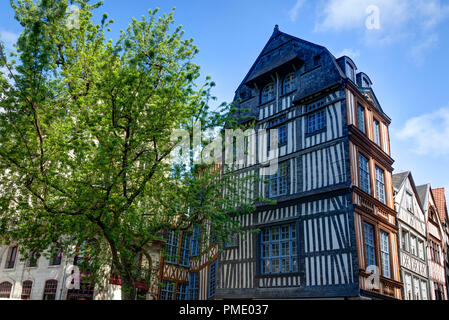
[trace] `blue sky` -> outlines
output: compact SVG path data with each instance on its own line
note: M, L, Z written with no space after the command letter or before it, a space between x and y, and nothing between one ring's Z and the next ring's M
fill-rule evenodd
M105 0L105 5L97 11L97 19L106 11L115 21L111 38L116 38L120 29L125 29L132 17L140 18L150 8L160 8L162 12L168 12L176 6L176 23L184 26L187 37L194 39L200 50L197 62L201 65L203 74L212 76L217 85L214 92L219 102L232 100L235 90L271 35L275 24L279 24L281 31L327 47L337 57L345 54L353 58L359 70L368 74L373 81L376 94L384 110L392 120L390 139L396 171L411 170L417 184L431 183L433 187L449 187L449 58L449 1L445 0L285 0L281 1L231 0L224 1L204 0ZM8 1L0 1L0 32L2 40L11 46L20 31L20 25L15 21ZM371 4L379 9L380 29L368 29L365 22L372 14L366 11Z

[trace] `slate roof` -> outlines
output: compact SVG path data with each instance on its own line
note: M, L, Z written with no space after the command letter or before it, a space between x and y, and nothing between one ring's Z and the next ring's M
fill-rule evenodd
M410 173L410 171L407 171L403 172L395 174L392 175L392 182L395 189L400 189L401 186L404 181L408 176Z
M419 198L425 211L427 209L427 205L428 191L430 185L429 184L425 184L425 185L418 186L416 187L418 195Z

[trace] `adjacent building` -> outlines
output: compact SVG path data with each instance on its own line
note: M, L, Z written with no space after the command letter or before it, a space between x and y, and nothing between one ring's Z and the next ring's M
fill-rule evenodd
M447 300L446 279L443 252L444 239L443 228L441 221L440 215L436 206L435 198L429 183L425 185L416 187L425 212L427 228L427 240L428 244L427 249L430 284L430 295L432 300Z
M427 251L427 235L426 218L424 212L411 172L393 174L393 182L395 198L395 206L397 213L397 223L399 230L399 237L400 241L399 250L401 277L403 284L402 295L404 300L426 300L430 299L429 286L429 279Z

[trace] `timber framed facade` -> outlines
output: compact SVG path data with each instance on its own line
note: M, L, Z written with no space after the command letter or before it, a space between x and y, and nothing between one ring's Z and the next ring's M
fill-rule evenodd
M369 77L363 73L356 73L357 68L352 60L345 56L337 59L325 48L281 32L276 25L273 34L236 92L235 103L251 112L239 115L255 121L256 132L264 128L269 134L257 136L257 160L255 165L246 163L238 169L237 174L253 173L264 174L272 151L269 147L278 138L279 165L277 173L268 175L268 183L260 183L256 190L262 195L277 201L276 205L259 205L255 213L238 218L248 231L235 248L226 249L219 256L217 299L251 298L288 299L313 298L346 298L401 299L401 288L397 242L396 214L394 207L392 179L393 161L390 156L388 127L391 121L384 113L374 94ZM372 289L369 284L372 272L370 266L375 268L380 284ZM253 229L261 229L259 234L249 233ZM278 129L276 134L270 129Z

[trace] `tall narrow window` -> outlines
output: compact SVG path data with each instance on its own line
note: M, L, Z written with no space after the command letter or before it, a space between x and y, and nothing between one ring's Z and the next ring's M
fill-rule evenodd
M380 145L380 123L376 120L375 119L373 124L374 134L374 141L379 147Z
M383 231L380 231L381 241L381 248L382 264L383 276L387 278L391 278L390 265L390 258L389 239L389 234Z
M307 132L308 134L312 134L316 132L320 132L326 128L326 110L321 110L312 114L307 117Z
M31 255L27 262L27 267L29 268L33 268L37 267L38 255L38 251L36 250L34 250Z
M58 281L54 280L47 280L45 283L44 291L43 300L56 300L56 293L57 291Z
M407 251L408 253L409 249L409 232L403 229L402 228L401 235L401 244L402 250Z
M405 290L406 300L413 300L412 286L412 282L411 275L407 274L405 274Z
M376 191L377 199L381 202L385 204L386 203L385 194L385 182L384 171L378 167L376 166L375 170L376 172Z
M8 250L7 258L5 266L6 269L12 269L14 268L17 254L17 246L12 246L14 247L10 247Z
M9 282L4 282L0 284L0 298L7 299L9 299L11 294L12 288L12 284Z
M261 104L265 103L274 99L275 95L275 87L274 83L270 83L263 88L261 95Z
M174 300L174 291L175 283L168 281L164 280L162 283L160 298L160 300Z
M189 276L189 300L198 300L198 292L199 288L198 277L198 272L194 272L196 273L190 273Z
M179 237L179 233L175 231L169 231L167 234L166 242L165 247L165 262L167 263L176 264L178 261L178 255Z
M190 234L184 232L182 236L181 248L180 257L180 265L185 267L189 267L189 247L191 236Z
M358 127L362 132L366 133L365 122L365 108L358 104Z
M278 145L279 147L287 145L287 126L285 125L278 128Z
M417 239L416 236L412 235L410 237L410 253L414 255L415 256L417 256L417 241L416 243Z
M421 300L421 295L420 282L418 278L413 278L414 288L415 301L416 300Z
M419 258L424 260L424 242L422 240L418 240L418 254Z
M217 262L216 260L209 264L209 283L208 298L211 298L215 296L216 292L216 276L217 266Z
M364 237L365 247L366 261L366 265L367 267L372 266L376 266L375 249L374 232L374 228L371 224L365 223L364 224Z
M269 196L272 197L277 197L287 195L287 186L289 170L288 169L288 162L284 162L280 164L279 165L277 170L272 176L271 174L271 178L269 182Z
M30 300L32 287L33 282L31 281L24 281L22 285L22 289L21 298L23 300Z
M276 227L265 229L261 232L261 246L260 250L261 254L260 266L261 274L267 275L270 274L281 274L298 272L298 267L296 225L293 224L280 227Z
M413 197L411 193L407 192L406 193L406 206L408 211L412 213L414 212L413 203Z
M176 300L188 300L188 293L189 285L186 283L180 283L177 285L177 289Z
M193 230L193 234L191 240L191 247L190 254L192 257L196 257L199 255L200 251L200 245L201 229L199 226L195 226Z
M427 282L425 281L421 281L421 291L422 299L424 300L428 300L427 287Z
M50 260L50 266L56 266L61 264L62 260L62 255L63 253L62 248L60 245L56 244L53 249L53 250L52 254L54 255Z
M289 73L284 79L283 90L283 94L287 94L295 90L296 89L296 85L295 80L296 80L295 73Z
M359 167L360 183L360 187L364 192L369 193L370 193L370 182L369 167L369 163L368 159L361 154L359 154Z

